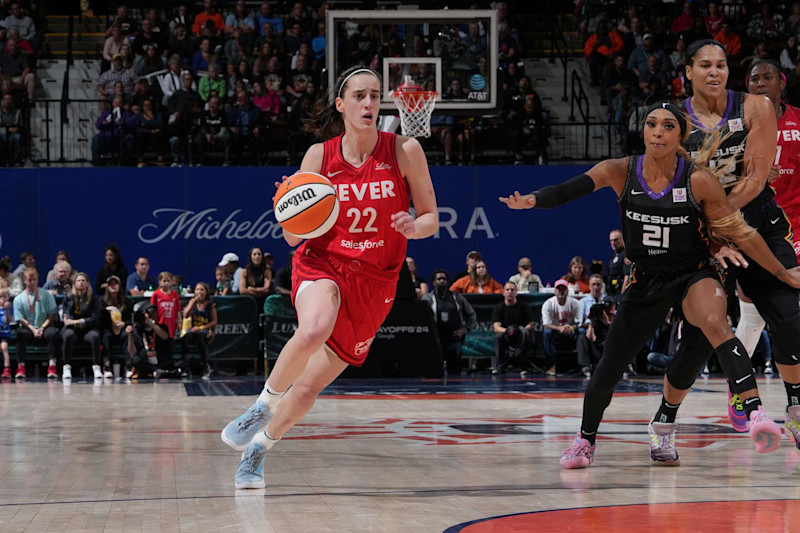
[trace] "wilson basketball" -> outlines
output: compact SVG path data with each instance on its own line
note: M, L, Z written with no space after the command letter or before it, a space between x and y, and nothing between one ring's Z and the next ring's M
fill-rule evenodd
M311 172L299 172L289 178L280 185L274 198L274 212L277 220L285 231L299 237L307 239L318 237L326 233L336 222L340 208L335 189L330 181L322 175Z

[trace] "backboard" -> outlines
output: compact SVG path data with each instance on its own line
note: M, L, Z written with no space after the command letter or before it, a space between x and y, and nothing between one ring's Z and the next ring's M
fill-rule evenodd
M409 74L419 86L426 90L436 90L440 95L436 102L436 111L488 113L498 107L498 81L497 76L498 56L497 18L495 10L436 10L405 9L368 11L352 10L331 10L327 11L326 26L328 87L333 86L340 72L355 64L363 64L380 72L383 79L381 110L389 112L397 111L388 93L397 88Z

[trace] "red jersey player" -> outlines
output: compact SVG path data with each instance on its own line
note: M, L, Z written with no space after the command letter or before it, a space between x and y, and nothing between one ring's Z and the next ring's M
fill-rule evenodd
M345 70L331 89L334 99L326 100L325 107L312 124L325 142L313 145L305 155L300 170L324 174L335 184L342 207L335 226L323 236L306 241L298 249L293 261L292 298L298 315L298 329L284 347L257 401L242 415L228 424L222 431L222 440L235 449L245 450L235 477L236 489L264 487L263 468L266 451L311 409L318 394L350 365L362 366L375 334L393 305L399 269L406 256L407 240L430 237L438 230L437 204L424 152L415 139L379 131L376 126L380 107L381 82L377 72L357 65ZM284 233L285 240L292 246L299 244L301 239ZM411 199L415 208L416 218L408 212Z
M778 129L777 148L774 165L779 167L779 175L772 185L776 194L776 201L784 210L794 231L798 231L793 238L794 249L800 263L800 211L800 109L783 102L780 97L787 83L777 64L771 61L762 61L753 65L747 80L748 90L751 94L766 95L772 102L775 108Z

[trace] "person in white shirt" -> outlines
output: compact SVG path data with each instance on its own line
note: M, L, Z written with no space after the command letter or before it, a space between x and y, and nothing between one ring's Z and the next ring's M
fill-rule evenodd
M532 272L532 263L530 258L526 257L522 257L518 262L518 274L513 275L508 279L517 285L518 292L536 293L539 292L542 286L542 281L540 277Z
M556 375L555 363L557 350L564 351L575 350L579 323L581 316L581 306L577 299L568 295L569 287L567 280L559 279L554 284L555 296L545 301L542 308L543 340L548 366L547 375Z

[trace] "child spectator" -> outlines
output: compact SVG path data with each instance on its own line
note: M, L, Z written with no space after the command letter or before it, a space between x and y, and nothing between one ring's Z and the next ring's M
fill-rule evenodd
M173 280L173 276L168 270L160 273L158 277L159 287L151 297L151 303L157 308L156 324L167 331L168 336L165 340L159 336L155 336L156 352L170 355L172 352L172 340L175 336L178 325L178 319L181 309L181 305L179 296L171 287ZM188 376L188 369L182 364L176 369L181 378Z
M217 282L216 286L215 295L218 296L222 295L226 296L232 294L232 281L226 272L224 267L218 265L215 269L215 278Z
M190 344L196 344L199 349L203 365L203 378L207 379L216 374L216 370L208 360L208 346L213 340L215 335L214 330L217 323L217 314L216 305L210 298L210 287L205 282L200 282L195 285L194 296L188 303L183 316L191 320L191 328L181 337L182 351L185 364L190 365L191 358L188 354L188 348Z
M8 341L11 337L11 330L10 325L13 319L13 313L9 296L8 288L4 288L0 290L0 349L3 355L4 368L2 374L2 379L10 379L12 375L10 367L10 356L8 346Z

